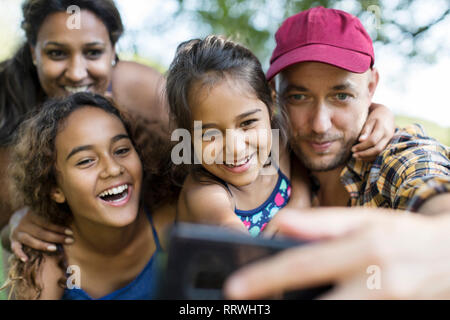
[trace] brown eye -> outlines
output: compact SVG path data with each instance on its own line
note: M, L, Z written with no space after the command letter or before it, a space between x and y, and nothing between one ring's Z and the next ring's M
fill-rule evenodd
M76 163L76 166L84 166L88 165L94 161L93 159L86 159L82 160Z
M103 51L98 49L93 49L91 50L90 50L86 52L86 56L90 59L98 59L103 53Z
M115 151L116 156L117 155L125 155L129 153L130 152L130 148L121 148Z
M52 59L57 60L61 60L61 59L65 58L65 53L61 50L49 50L51 51L47 51L47 55Z
M246 127L251 125L257 121L259 120L256 119L251 119L247 120L241 123L240 126L241 127Z

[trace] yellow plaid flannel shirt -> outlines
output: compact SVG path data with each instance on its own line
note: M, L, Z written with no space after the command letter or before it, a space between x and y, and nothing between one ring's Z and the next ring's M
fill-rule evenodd
M403 129L397 129L391 141L382 153L372 162L365 162L351 158L340 174L341 181L350 194L349 206L383 207L413 211L417 211L426 200L435 195L443 193L450 192L450 148L427 136L420 125L412 125Z

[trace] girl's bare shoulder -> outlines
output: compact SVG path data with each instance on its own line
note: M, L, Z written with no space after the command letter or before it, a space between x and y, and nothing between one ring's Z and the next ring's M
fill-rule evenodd
M191 196L195 194L208 194L212 192L229 196L229 192L225 186L217 181L209 177L205 176L201 176L200 179L195 177L192 173L189 173L185 181L181 192L187 195Z
M185 206L185 209L191 212L201 212L205 210L210 210L222 208L229 208L234 210L233 204L233 200L229 192L225 186L212 179L205 177L200 181L197 179L190 173L186 179L180 194L179 205Z

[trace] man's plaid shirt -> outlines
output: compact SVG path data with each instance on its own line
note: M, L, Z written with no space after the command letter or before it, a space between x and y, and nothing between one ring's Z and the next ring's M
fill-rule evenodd
M450 148L425 135L421 125L413 125L403 129L397 129L391 141L382 153L372 162L365 162L352 158L341 172L340 179L350 195L349 206L383 207L413 211L417 211L424 201L435 195L450 191ZM313 203L317 203L317 199L314 199Z

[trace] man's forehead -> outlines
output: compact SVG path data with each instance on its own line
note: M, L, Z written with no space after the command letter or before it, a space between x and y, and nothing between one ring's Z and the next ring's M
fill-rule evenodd
M277 88L282 88L286 90L287 86L307 87L310 85L319 85L331 88L339 87L342 89L355 87L362 81L367 80L370 69L363 73L354 73L338 67L324 63L316 62L302 62L290 66L279 73L275 78Z

